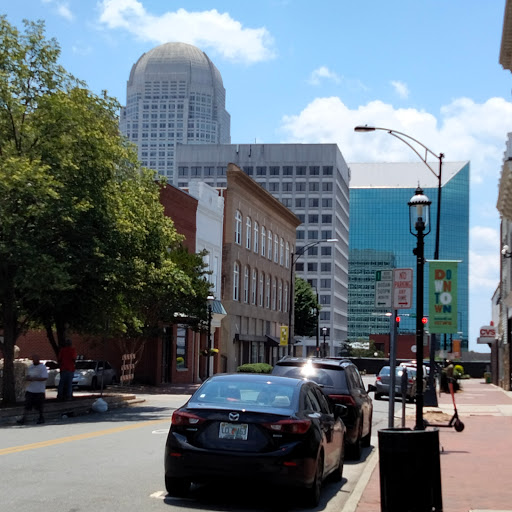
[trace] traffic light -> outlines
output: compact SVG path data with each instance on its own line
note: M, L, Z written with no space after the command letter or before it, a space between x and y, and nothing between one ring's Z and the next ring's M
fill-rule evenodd
M397 326L399 326L400 322L401 318L400 320L400 316L397 316L395 319Z
M428 320L428 319L427 317L423 317L422 319L422 323L425 324L427 324Z

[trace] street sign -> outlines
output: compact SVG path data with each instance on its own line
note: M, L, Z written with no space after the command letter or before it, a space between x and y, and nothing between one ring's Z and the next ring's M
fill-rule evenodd
M288 340L289 330L287 325L281 325L280 332L280 346L287 346L288 344Z
M394 274L393 281L393 309L397 310L400 309L410 309L412 306L413 268L402 268L400 269L395 269L393 273Z
M393 283L393 270L377 270L375 277L375 308L391 308Z

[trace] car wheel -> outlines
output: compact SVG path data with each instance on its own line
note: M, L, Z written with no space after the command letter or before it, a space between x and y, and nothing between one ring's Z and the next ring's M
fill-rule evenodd
M353 460L358 460L361 458L362 452L362 417L359 426L357 438L354 444L350 445L349 446L349 450L350 458Z
M304 496L307 506L312 507L317 507L319 503L323 478L323 456L321 455L317 458L317 463L315 473L315 477L311 487L304 489Z
M366 436L362 437L362 446L365 447L369 447L371 443L372 425L372 414L370 415L369 424L369 430Z
M165 483L166 489L169 495L176 497L181 497L186 496L190 488L191 482L185 478L171 477L165 476Z
M345 452L344 444L343 444L341 449L340 456L337 468L335 470L332 474L332 479L334 482L338 482L342 480L343 476Z
M91 390L96 390L97 388L97 378L95 377L93 377L91 381Z

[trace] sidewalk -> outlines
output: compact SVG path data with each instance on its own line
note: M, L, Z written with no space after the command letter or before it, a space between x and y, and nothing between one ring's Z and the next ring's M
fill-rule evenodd
M461 380L462 389L454 395L459 418L465 425L463 432L456 432L454 428L439 428L442 497L444 512L512 512L512 486L509 481L512 470L512 392L506 392L493 384L485 384L483 379ZM344 512L381 512L380 499L380 484L378 446L377 440L372 461L368 468L371 473L368 482L356 507ZM454 412L451 395L442 393L438 398L438 408L424 407L424 416L434 423L433 417L439 416L439 423L448 423ZM409 406L407 412L406 426L413 428L415 422L414 411Z

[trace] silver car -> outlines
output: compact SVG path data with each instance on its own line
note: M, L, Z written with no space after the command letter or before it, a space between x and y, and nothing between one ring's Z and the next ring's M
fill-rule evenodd
M75 363L75 370L72 383L73 387L88 388L95 390L101 387L103 378L103 387L117 383L118 381L116 370L112 367L108 361L96 360L77 360ZM60 379L60 374L56 379L56 384L58 387L58 382Z
M395 371L395 396L402 396L402 378L405 370L407 373L407 384L405 396L408 401L414 402L416 393L416 369L409 367L396 366ZM375 385L375 393L374 398L379 401L384 396L389 396L390 388L390 376L391 378L390 366L384 366L380 371L376 378Z

